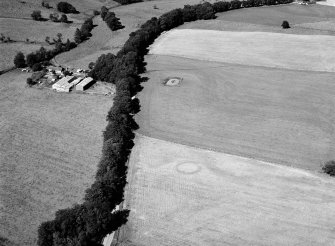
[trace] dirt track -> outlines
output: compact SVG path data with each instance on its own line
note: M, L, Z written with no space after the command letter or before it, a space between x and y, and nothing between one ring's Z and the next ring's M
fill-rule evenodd
M335 89L334 74L330 73L309 72L240 66L173 57L155 55L146 57L149 81L144 84L144 90L138 95L141 102L141 112L137 115L136 120L140 126L139 131L145 135L174 142L178 142L193 146L213 149L227 153L314 170L319 170L322 162L335 158L335 106L335 100L332 93ZM169 76L183 77L183 81L179 86L173 87L162 86L162 81Z
M335 240L333 219L335 215L335 180L327 176L312 174L302 170L264 163L254 160L198 149L141 136L137 140L130 161L129 183L127 194L127 205L131 210L129 221L124 228L120 245L170 246L183 245L187 246L220 245L255 245L260 246L315 245L332 246Z

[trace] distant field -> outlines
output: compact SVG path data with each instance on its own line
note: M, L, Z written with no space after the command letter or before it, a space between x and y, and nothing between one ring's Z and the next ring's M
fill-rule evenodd
M220 245L274 245L278 246L297 245L315 245L332 246L335 239L333 228L335 191L335 180L326 176L312 174L306 171L215 152L203 150L146 137L138 136L131 156L129 165L128 186L126 196L126 207L131 209L128 223L124 227L119 239L119 245L156 246L170 246L183 245L187 246Z
M43 8L41 5L41 0L23 0L25 1L17 0L0 0L0 17L25 18L31 19L31 13L35 10L41 10L43 16L48 17L50 13L57 12L56 8L56 4L63 0L49 0L45 1L48 2L52 8L50 9ZM76 19L80 20L84 19L86 15L91 15L94 10L98 10L104 5L109 7L118 5L117 3L111 0L65 0L75 6L77 10L82 13L75 15L69 15L70 19L72 16L76 21Z
M70 206L75 203L81 202L84 194L84 190L92 184L101 152L102 139L101 135L106 123L105 118L106 113L112 105L112 99L108 97L76 94L58 93L51 91L25 88L25 80L30 75L14 71L0 76L0 187L0 235L19 245L31 246L36 245L37 231L38 225L43 221L52 219L56 210Z
M188 22L178 27L177 29L196 29L213 30L224 31L247 32L268 32L288 34L313 35L335 35L335 21L332 20L328 21L308 23L296 24L291 28L287 29L283 29L280 25L275 26L258 24L246 23L241 22L227 21L220 19L215 19L213 20L201 20L193 22Z
M0 71L3 70L13 67L14 67L14 63L13 62L14 58L18 51L20 51L24 53L25 54L36 51L36 50L40 49L41 45L39 44L27 44L20 42L16 43L0 43L0 52L1 56L0 61ZM49 47L43 46L47 48Z
M248 23L265 25L276 26L280 26L283 20L287 20L293 27L296 24L315 22L324 21L328 21L335 18L335 12L333 8L325 6L318 5L314 5L304 6L296 4L288 4L290 5L267 6L263 7L240 9L236 11L230 11L218 14L218 19L221 20Z
M99 25L92 32L93 36L88 41L81 44L75 49L55 57L57 61L71 67L86 68L90 62L95 62L98 57L102 54L118 52L129 37L129 34L139 28L141 24L153 17L158 17L164 13L173 9L182 7L186 4L196 4L200 2L200 0L161 0L159 1L147 1L129 5L125 5L112 8L111 11L115 12L120 19L125 28L114 32L110 30L100 17L96 17L95 22ZM211 0L208 2L215 2L215 0ZM158 9L152 7L156 5Z
M144 90L138 94L141 102L141 112L137 115L136 120L140 126L139 132L152 137L199 147L213 149L227 153L314 170L319 170L322 162L335 158L335 106L335 100L332 93L335 89L334 73L307 72L234 65L166 56L148 55L146 59L148 73L144 75L150 78L144 85ZM163 80L170 76L183 77L182 83L175 87L167 87L162 84Z
M268 67L283 68L298 70L305 70L335 72L335 52L331 46L335 41L335 36L317 35L302 35L286 34L263 32L239 32L208 30L184 29L175 29L160 36L151 47L150 54L179 56L188 58L231 63L236 64Z
M48 22L37 22L32 20L12 19L0 18L0 28L1 32L7 37L8 35L12 40L19 41L26 41L27 37L30 41L34 41L43 42L46 46L45 39L49 35L51 42L53 37L57 39L57 34L60 33L62 34L62 38L64 42L68 39L73 41L76 28L80 28L80 24L76 25L71 24Z

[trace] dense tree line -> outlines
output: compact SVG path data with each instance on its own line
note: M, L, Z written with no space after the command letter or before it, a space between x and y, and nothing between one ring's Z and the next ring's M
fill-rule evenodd
M102 6L100 14L102 19L103 19L111 30L114 31L124 28L124 27L121 23L119 18L117 17L116 16L114 12L109 12L109 10L104 6Z
M162 32L169 30L188 21L192 21L200 19L214 19L216 13L243 7L243 2L239 1L233 2L218 2L214 4L206 3L191 6L187 5L182 9L175 9L158 18L154 17L143 24L140 29L132 33L122 48L116 55L108 54L100 56L90 74L96 79L107 81L116 85L116 94L113 105L107 115L107 125L103 133L103 146L102 157L99 163L94 183L86 190L84 204L76 205L71 208L59 210L56 215L54 220L42 223L39 228L38 237L38 246L100 245L104 236L113 231L126 222L129 211L125 209L115 212L116 205L123 201L123 193L126 182L127 162L133 144L134 132L138 127L133 117L140 109L139 100L133 97L141 88L142 78L138 75L145 71L144 57L147 53L147 49ZM105 15L108 11L101 10L101 14ZM276 3L283 3L288 0L280 0Z
M121 3L119 4L125 5L135 3L142 2L142 0L113 0L116 2Z

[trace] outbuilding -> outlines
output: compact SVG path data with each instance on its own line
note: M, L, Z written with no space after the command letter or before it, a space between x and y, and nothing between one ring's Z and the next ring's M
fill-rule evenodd
M83 79L80 83L76 85L76 90L81 91L83 91L87 89L93 84L96 82L92 79L94 78L88 77L84 79Z

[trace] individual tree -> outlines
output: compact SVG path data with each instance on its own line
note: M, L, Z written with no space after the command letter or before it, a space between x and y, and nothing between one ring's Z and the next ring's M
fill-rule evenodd
M15 57L14 59L14 63L15 67L20 68L21 68L26 66L26 63L24 55L22 52L18 52Z
M41 11L37 10L35 10L31 15L31 17L34 19L32 20L40 21L42 18Z
M282 26L283 29L287 29L290 28L289 22L285 20L284 20L281 26Z
M102 5L100 14L102 19L104 20L105 17L109 11L108 10L106 6L103 6Z
M66 15L64 14L63 13L59 21L65 23L69 22L68 21L68 19Z
M49 16L50 20L54 22L59 22L59 14L57 13L51 13Z
M88 65L88 68L91 70L94 68L95 64L94 62L90 62Z
M43 68L41 63L35 63L32 67L32 69L34 72L42 70L42 68Z
M45 42L49 44L50 44L50 37L48 36L45 38Z
M333 160L331 161L326 162L322 168L323 171L331 176L335 176L335 161Z
M60 12L62 12L66 14L73 13L78 13L78 12L74 6L69 3L65 2L59 2L57 5L57 10Z
M61 33L57 33L57 41L58 43L62 43L62 34Z
M26 64L30 67L31 67L37 62L36 55L33 53L31 53L27 55L26 58Z
M82 38L83 37L81 31L77 28L74 35L74 39L75 43L79 44L80 43L83 41Z

